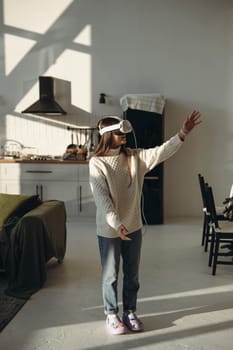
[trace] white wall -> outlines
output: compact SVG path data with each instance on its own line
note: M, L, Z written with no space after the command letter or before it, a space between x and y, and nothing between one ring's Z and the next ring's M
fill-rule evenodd
M229 0L116 0L49 0L6 0L2 2L2 26L0 72L0 138L3 143L5 138L18 140L26 146L34 147L39 154L62 154L71 137L66 126L94 126L101 115L113 114L121 114L119 98L128 93L160 93L165 95L167 99L165 121L165 133L167 138L176 132L182 123L184 116L194 108L200 109L203 116L203 124L187 138L183 147L174 157L165 163L165 216L200 215L201 200L197 180L197 172L203 173L214 188L217 203L228 195L233 178L232 174L233 122L232 114L233 106L233 59L233 2ZM63 117L43 118L21 114L22 110L38 99L38 79L39 75L51 75L63 82L57 92L57 98L69 114ZM100 92L108 94L107 105L99 105L98 100ZM62 88L70 85L71 91Z

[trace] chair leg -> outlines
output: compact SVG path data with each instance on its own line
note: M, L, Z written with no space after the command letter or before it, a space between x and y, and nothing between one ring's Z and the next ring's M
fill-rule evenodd
M208 250L208 244L211 240L209 239L213 236L212 235L210 231L209 222L206 223L206 227L205 242L205 246L204 251L207 252Z
M214 253L213 260L212 275L215 275L216 273L217 263L219 248L219 239L217 236L216 239Z
M212 232L210 246L209 261L208 266L211 267L212 265L213 256L215 247L215 237L214 232Z
M207 223L206 216L204 213L203 223L202 238L201 245L204 246L205 242L206 233L207 227Z

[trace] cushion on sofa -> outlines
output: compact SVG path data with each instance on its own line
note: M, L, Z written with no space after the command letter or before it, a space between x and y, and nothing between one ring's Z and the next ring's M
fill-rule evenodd
M21 217L26 213L31 210L35 208L40 204L41 204L41 200L39 199L38 195L26 195L6 194L0 193L0 228L1 228L9 217L14 216Z

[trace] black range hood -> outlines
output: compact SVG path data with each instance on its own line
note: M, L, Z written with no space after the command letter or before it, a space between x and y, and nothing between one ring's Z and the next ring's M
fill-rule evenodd
M22 111L22 113L29 114L36 114L41 115L39 114L54 115L62 115L66 114L66 113L60 105L55 101L54 96L54 79L51 77L40 76L39 79L39 100L34 103L29 107Z

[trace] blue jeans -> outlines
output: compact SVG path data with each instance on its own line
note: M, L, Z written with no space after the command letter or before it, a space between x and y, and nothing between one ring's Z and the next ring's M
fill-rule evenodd
M130 241L124 241L119 238L109 238L98 236L100 254L102 269L102 289L105 314L117 314L119 310L118 305L118 290L117 286L120 262L120 257L122 257L123 279L123 289L122 293L123 311L127 313L136 311L137 295L139 288L139 268L141 251L142 235L141 230L139 230L128 235L132 240Z

